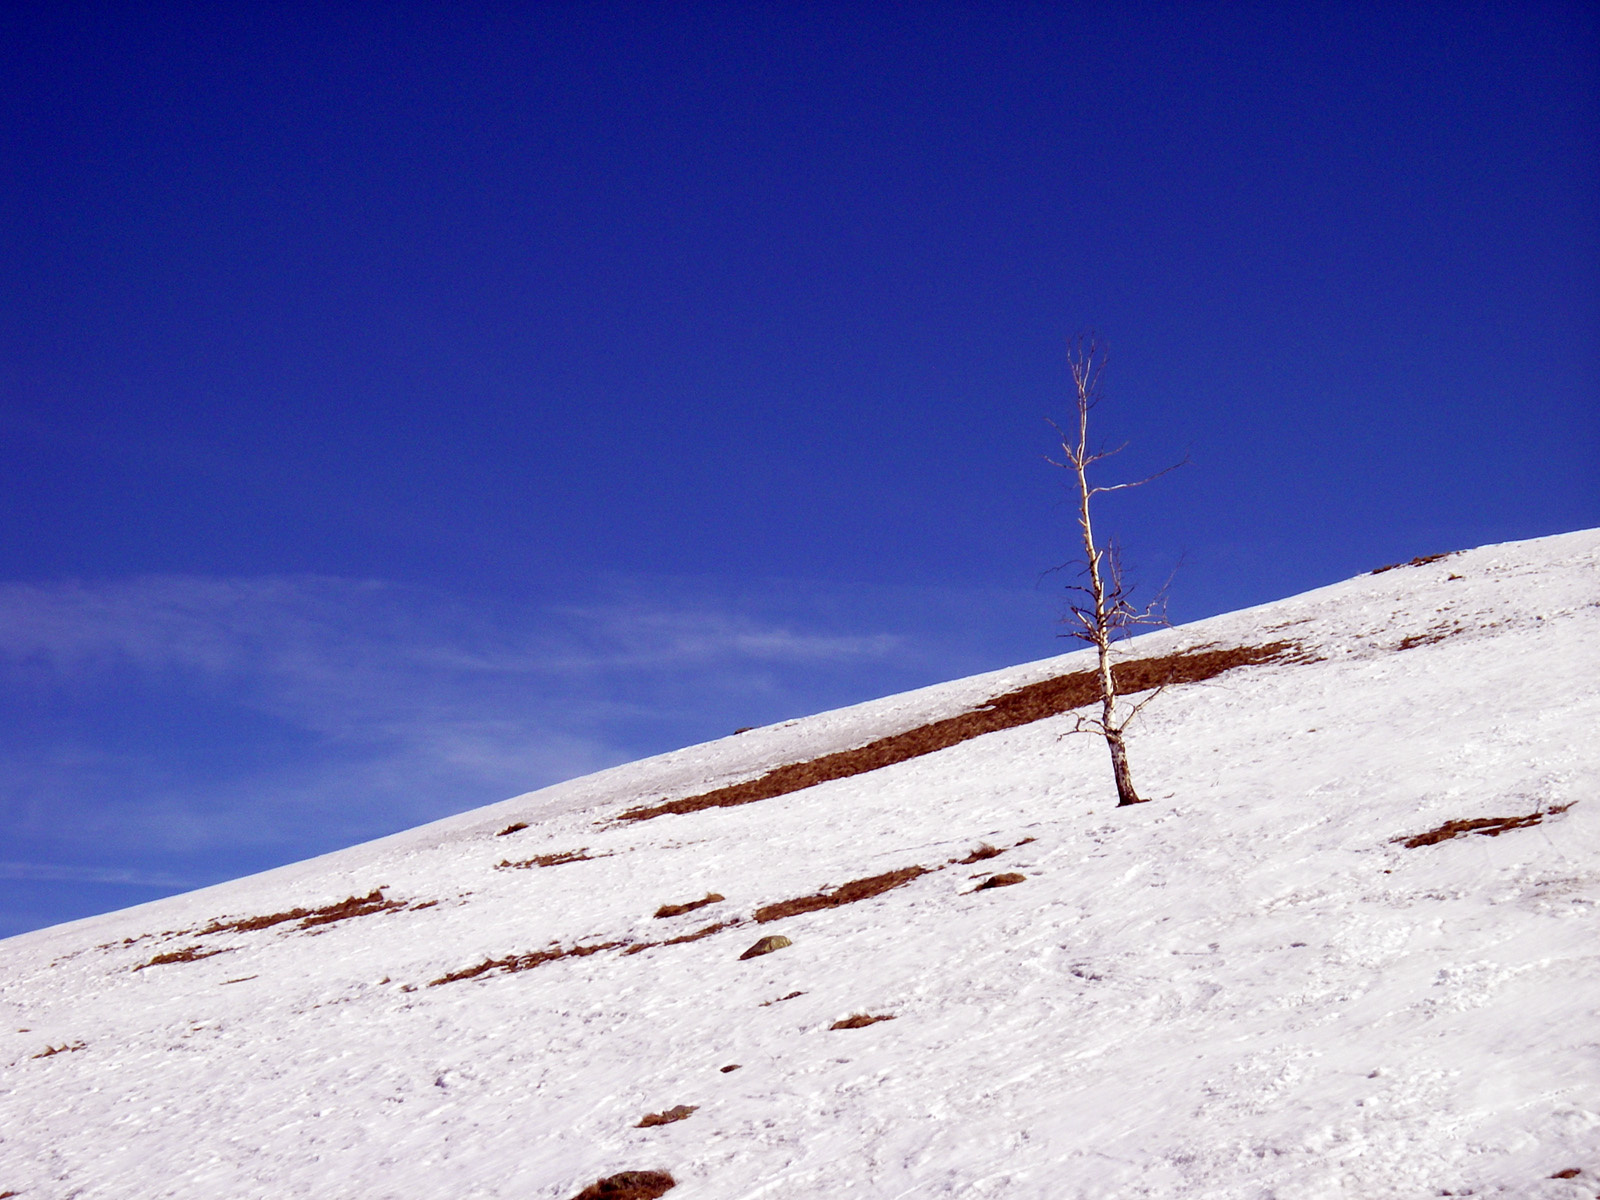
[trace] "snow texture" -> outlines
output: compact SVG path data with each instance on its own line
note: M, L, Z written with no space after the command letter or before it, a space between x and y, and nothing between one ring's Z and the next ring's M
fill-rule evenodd
M1556 1200L1600 1195L1600 670L1600 530L1452 554L1136 640L1127 656L1292 639L1307 660L1243 668L1164 692L1134 726L1130 750L1146 805L1117 810L1104 746L1059 715L908 761L744 806L621 823L622 810L697 793L965 711L995 695L1088 664L1073 654L773 726L620 767L312 861L0 943L0 1193L35 1198L568 1199L600 1177L629 1169L671 1172L671 1200L934 1197L1297 1200L1478 1195ZM867 899L757 923L757 909L914 866L926 869ZM1542 815L1497 837L1470 831L1411 849L1399 841L1454 820ZM792 944L741 960L766 935ZM657 909L726 896L663 919ZM978 890L996 873L1023 880Z

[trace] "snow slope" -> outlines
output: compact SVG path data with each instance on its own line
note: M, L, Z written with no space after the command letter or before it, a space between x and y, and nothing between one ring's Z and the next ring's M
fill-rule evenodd
M623 809L700 792L970 709L993 695L1085 665L1071 655L770 727L614 769L343 852L201 891L0 942L0 1192L35 1198L569 1198L602 1175L633 1168L672 1172L671 1200L783 1200L819 1197L1173 1198L1590 1197L1600 1194L1600 530L1466 551L1138 639L1128 655L1292 638L1314 660L1244 668L1161 694L1131 736L1135 778L1152 803L1116 810L1103 746L1058 716L760 803L619 823ZM872 898L758 924L759 908L914 865L928 872ZM1455 820L1536 815L1539 823L1409 848L1397 841ZM245 919L331 905L381 889L390 910L251 928ZM611 943L613 947L430 985L484 961ZM727 898L677 917L651 914L714 892ZM686 1120L639 1129L643 1115L693 1105ZM793 944L747 961L740 954L772 933ZM582 850L587 856L543 867L495 865ZM852 1030L829 1026L855 1013L895 1018ZM738 920L698 940L628 950ZM1017 885L975 890L996 871L1022 874ZM1003 854L952 865L985 842Z

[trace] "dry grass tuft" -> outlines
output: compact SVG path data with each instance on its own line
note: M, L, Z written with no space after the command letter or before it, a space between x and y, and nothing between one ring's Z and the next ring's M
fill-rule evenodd
M760 924L809 912L837 907L871 898L903 885L929 872L921 866L913 866L849 882L831 892L824 892L779 902L757 909L753 917Z
M560 852L535 856L528 859L516 861L503 860L496 865L496 869L523 869L554 866L573 862L590 861L612 856L608 854L589 856L585 847L575 851Z
M1397 644L1396 650L1402 651L1418 646L1438 643L1464 631L1459 624L1436 626L1423 633L1408 635Z
M55 1046L48 1045L44 1051L31 1056L32 1059L43 1059L64 1053L68 1053L84 1049L86 1044L80 1040L72 1043Z
M513 834L529 827L527 822L523 822L519 821L511 824L497 832L496 836L504 837Z
M576 1195L572 1200L655 1200L676 1186L676 1181L669 1173L653 1171L627 1171L600 1179Z
M486 959L480 964L447 974L429 982L430 987L477 977L492 972L510 974L533 969L546 963L570 957L582 957L623 946L623 942L607 942L589 945L576 945L566 951L559 948L517 955L509 955L499 959Z
M1406 562L1387 564L1374 569L1370 572L1371 576L1400 568L1421 566L1450 557L1457 553L1453 551L1442 553L1416 557Z
M282 912L232 921L215 921L196 932L194 936L206 936L220 933L257 931L290 921L299 921L302 930L357 917L407 908L406 902L386 899L383 895L384 888L380 887L361 897L351 896L342 901L317 908L296 908Z
M1011 872L991 876L972 890L979 891L1019 884L1025 881L1025 876L1019 873Z
M699 900L678 904L661 906L654 914L655 919L669 918L685 914L714 903L725 901L724 895L709 891L706 896Z
M693 796L625 810L618 819L629 822L720 807L730 807L777 797L823 783L886 767L953 746L985 734L1013 728L1089 705L1100 698L1096 672L1083 671L1036 683L996 697L977 709L880 739L858 748L775 768L760 777ZM1306 661L1304 653L1294 642L1278 641L1255 646L1203 649L1123 662L1113 668L1119 692L1129 694L1158 687L1205 681L1234 668L1280 661Z
M1391 842L1400 843L1406 848L1417 848L1438 843L1461 835L1474 834L1493 837L1512 830L1539 825L1545 816L1565 813L1576 801L1521 816L1452 820L1426 832L1408 837L1403 835L1393 838Z
M666 940L660 944L668 946L684 944L694 942L713 935L725 929L742 924L741 919L735 918L725 922L720 922L703 928L694 932Z
M966 857L950 860L953 865L971 865L997 856L1005 851L986 843L981 843L979 847L969 853Z
M725 929L743 924L741 918L733 918L724 922L719 922L696 931L660 942L642 942L629 945L623 955L633 955L658 946L666 946L679 945L694 942L713 935Z
M649 1128L672 1123L686 1119L696 1111L699 1106L678 1105L661 1112L648 1114L639 1121L635 1128Z
M156 955L150 960L134 968L135 972L154 966L176 963L197 961L229 952L229 948L208 949L199 945L195 945Z
M830 1025L830 1030L842 1030L862 1028L881 1022L896 1019L894 1015L873 1015L858 1013Z

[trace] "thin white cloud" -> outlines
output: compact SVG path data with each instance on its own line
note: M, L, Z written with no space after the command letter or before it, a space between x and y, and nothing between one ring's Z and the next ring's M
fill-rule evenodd
M0 583L0 702L22 712L56 714L0 733L0 833L13 836L14 858L78 857L77 844L89 838L128 854L204 854L208 847L284 846L287 854L365 838L747 724L858 698L871 691L849 680L908 663L912 642L901 633L815 627L791 584L781 590L790 610L773 617L771 597L720 599L677 581L649 580L615 586L600 603L509 609L381 582L320 577L233 579L163 576L102 583Z
M186 889L196 886L190 882L165 873L152 873L121 869L36 863L0 862L0 879L36 882L55 882L97 885L120 885L161 889Z
M585 607L552 607L537 613L527 629L497 627L483 614L435 593L378 582L310 576L244 579L162 576L110 583L0 584L0 657L70 676L121 665L222 674L242 670L294 678L324 686L348 679L351 667L370 674L380 655L386 671L411 668L497 674L588 671L677 665L725 659L844 662L885 657L901 647L905 639L892 634L844 635L810 633L703 606L649 606L632 601Z

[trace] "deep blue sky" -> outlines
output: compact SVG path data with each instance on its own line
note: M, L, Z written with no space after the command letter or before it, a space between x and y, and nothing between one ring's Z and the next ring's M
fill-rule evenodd
M1271 599L1417 554L1599 525L1600 34L1591 4L854 5L6 5L0 24L0 936L317 853L599 767L777 719L1056 652L1060 578L1038 579L1072 549L1045 417L1063 412L1065 336L1092 325L1113 347L1100 432L1131 447L1114 466L1136 476L1188 453L1191 467L1105 505L1104 518L1154 582L1182 556L1171 612L1180 621Z

